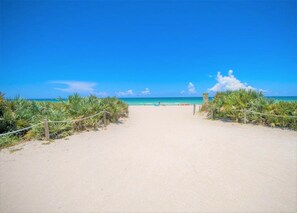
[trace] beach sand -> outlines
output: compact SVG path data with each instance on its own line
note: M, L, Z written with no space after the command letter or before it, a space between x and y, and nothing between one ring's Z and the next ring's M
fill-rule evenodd
M297 212L297 132L258 126L207 120L201 116L192 116L192 106L169 106L163 107L145 106L135 107L131 106L129 118L119 123L108 126L106 130L93 131L81 133L44 145L40 142L29 142L1 151L0 190L0 212L97 212L108 211L129 212L133 211L144 212L171 212L175 211L216 212ZM12 153L8 150L23 148Z

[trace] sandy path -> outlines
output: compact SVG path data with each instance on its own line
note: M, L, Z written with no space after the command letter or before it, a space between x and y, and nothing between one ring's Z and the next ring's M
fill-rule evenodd
M10 154L8 150L1 150L0 191L0 212L51 212L66 211L70 212L113 211L155 211L236 212L295 212L297 208L297 132L256 126L227 123L206 120L198 116L192 116L192 107L130 107L130 118L118 125L111 125L104 131L82 133L71 137L67 140L59 140L49 145L43 145L39 142L31 142L24 145L22 150Z

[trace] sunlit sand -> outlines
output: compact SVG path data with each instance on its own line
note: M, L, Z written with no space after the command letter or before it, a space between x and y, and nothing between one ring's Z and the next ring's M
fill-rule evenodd
M59 211L78 212L100 212L104 211L131 212L160 212L185 211L209 212L296 212L297 188L296 164L297 132L258 126L207 120L202 116L192 116L192 106L136 106L130 108L130 116L119 123L110 125L104 130L85 132L45 145L40 142L29 142L1 151L0 192L0 212L55 212ZM23 148L10 154L9 150Z

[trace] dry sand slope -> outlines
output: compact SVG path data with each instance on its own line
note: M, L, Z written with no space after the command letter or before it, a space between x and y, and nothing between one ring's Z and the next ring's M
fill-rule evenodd
M165 211L228 212L295 212L297 208L297 183L296 164L297 132L256 126L210 121L198 116L192 116L192 107L168 107L130 107L130 118L125 120L121 124L108 126L107 130L82 133L71 137L67 140L59 140L48 145L41 145L41 142L31 142L24 145L22 150L10 154L8 150L1 150L1 179L0 200L1 212L52 212L67 211L71 212L112 211L128 212L135 211L145 212L152 211L161 212Z

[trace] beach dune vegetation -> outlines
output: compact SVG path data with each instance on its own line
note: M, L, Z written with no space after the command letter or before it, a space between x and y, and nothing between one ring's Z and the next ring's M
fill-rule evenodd
M219 119L233 121L243 123L243 122L255 124L259 124L274 127L278 127L290 129L297 130L297 102L288 102L278 101L271 99L266 98L263 93L253 90L242 90L221 92L216 93L212 101L211 101L201 108L208 112L208 117L214 119Z
M50 121L70 121L84 118L99 113L98 115L85 120L72 122L48 123L50 138L53 139L62 138L73 134L74 132L97 128L105 120L107 124L111 122L117 122L119 118L127 116L128 112L128 105L118 99L113 97L103 98L98 98L92 95L85 97L83 97L77 94L71 95L65 100L61 98L58 102L34 101L28 100L17 97L11 100L5 99L3 93L0 93L0 134L13 131L31 126L42 122L46 119ZM1 148L15 144L19 141L37 139L44 139L45 135L45 132L43 124L35 126L31 129L7 136L0 136L0 148Z

